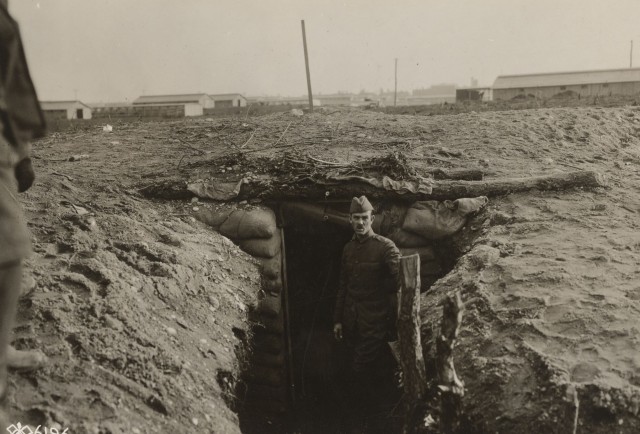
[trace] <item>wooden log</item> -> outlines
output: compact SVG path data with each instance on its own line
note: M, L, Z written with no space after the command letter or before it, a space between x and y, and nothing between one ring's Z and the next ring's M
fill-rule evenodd
M400 258L401 288L398 321L398 332L400 348L400 362L402 369L406 407L405 412L404 433L414 432L415 428L420 426L424 405L423 401L427 388L426 372L421 345L419 308L420 292L420 258L418 254Z
M483 179L484 174L482 170L474 169L453 169L447 170L439 168L433 168L426 171L426 172L432 175L435 180L457 180L478 181Z
M441 396L441 411L440 430L446 434L458 432L462 410L462 398L464 394L464 384L458 377L455 370L453 356L453 350L460 327L462 318L463 304L458 292L452 296L448 296L444 301L443 314L440 336L436 339L436 366Z
M500 196L512 193L534 190L548 191L563 190L574 188L594 188L607 186L607 181L603 174L592 171L575 171L573 172L558 173L526 178L518 178L498 179L482 181L442 181L435 183L430 198L438 200L443 199L485 196Z

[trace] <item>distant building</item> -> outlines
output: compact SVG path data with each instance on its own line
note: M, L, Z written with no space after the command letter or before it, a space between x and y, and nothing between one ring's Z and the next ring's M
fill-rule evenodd
M155 104L143 104L135 105L124 103L119 104L99 104L94 108L93 115L94 118L105 118L109 119L116 118L181 118L187 116L200 116L204 114L204 110L201 104L197 103Z
M86 104L91 107L93 111L94 115L97 111L108 109L114 107L123 107L130 106L133 104L130 102L91 102Z
M409 95L406 100L406 105L430 105L448 103L454 103L456 100L456 84L439 84L437 85L433 85L428 88L414 89L410 97Z
M394 92L383 92L379 94L379 102L380 106L394 106L394 101L397 106L403 106L408 104L408 98L412 95L406 91L399 91L395 95Z
M435 95L428 95L410 96L406 98L405 105L433 105L435 104L454 103L456 100L455 92L453 95L449 94Z
M455 97L456 90L457 86L454 84L439 84L437 85L433 85L427 88L416 89L412 91L412 96L442 96Z
M493 101L493 89L490 87L476 87L462 88L456 89L455 101L458 102L481 101Z
M360 93L353 95L351 102L351 106L358 106L362 107L373 106L379 106L380 102L380 99L378 94L367 92L360 92Z
M316 95L316 97L320 102L322 106L351 106L353 97L353 95L349 94L345 94L339 93L341 94Z
M92 109L87 105L77 100L75 101L46 101L40 102L43 112L48 120L71 119L91 119L92 115Z
M249 104L254 104L258 105L271 106L285 105L296 106L308 106L309 102L309 98L305 96L299 97L276 97L266 96L264 97L252 97L247 99ZM313 106L320 106L321 102L317 99L313 98Z
M132 102L134 106L147 105L157 105L168 104L172 105L181 104L200 104L204 108L213 108L215 103L213 99L208 95L204 93L197 93L195 94L185 94L163 95L157 95L141 96Z
M515 98L525 98L529 97L542 98L549 98L563 95L580 97L622 95L638 95L640 91L640 68L627 68L621 69L582 71L498 76L493 86L493 96L495 100L507 100Z
M214 102L213 108L241 107L245 107L247 104L247 99L240 94L236 93L232 93L228 94L222 94L208 95ZM204 108L209 108L208 106Z

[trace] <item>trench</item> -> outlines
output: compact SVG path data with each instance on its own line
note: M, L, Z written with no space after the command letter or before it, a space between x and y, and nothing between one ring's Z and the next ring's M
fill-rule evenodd
M322 203L318 204L281 203L270 206L276 213L284 248L281 262L283 287L278 301L279 305L275 310L254 312L249 316L253 323L249 357L243 369L241 387L237 391L239 420L242 432L249 434L276 433L294 433L306 434L342 432L353 404L344 388L344 374L347 363L343 348L333 337L333 313L338 285L342 249L354 234L348 224L348 203ZM424 261L425 269L421 276L423 292L453 268L458 256L448 240L425 246L436 254ZM385 398L384 413L381 418L386 433L401 432L402 422L398 403L402 393L396 385Z

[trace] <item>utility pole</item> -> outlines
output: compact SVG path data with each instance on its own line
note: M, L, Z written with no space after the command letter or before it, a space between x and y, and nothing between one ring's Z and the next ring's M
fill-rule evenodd
M630 47L630 68L632 68L633 56L633 40L631 40Z
M311 112L313 112L313 100L311 83L310 74L306 37L305 24L304 20L301 20L302 31L304 51L305 62L307 82L308 91L309 107Z
M398 60L399 59L395 58L395 75L394 82L395 80L394 93L394 108L397 104L397 72Z

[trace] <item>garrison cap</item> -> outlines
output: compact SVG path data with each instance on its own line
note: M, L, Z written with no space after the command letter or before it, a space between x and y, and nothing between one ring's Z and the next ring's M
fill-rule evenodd
M357 213L361 213L369 211L373 211L373 207L369 201L363 194L361 197L353 197L350 207L350 214Z

